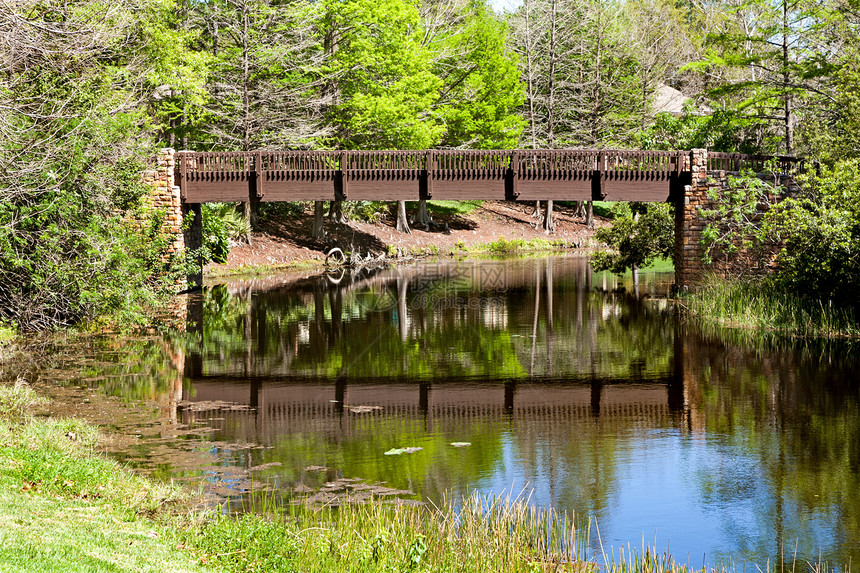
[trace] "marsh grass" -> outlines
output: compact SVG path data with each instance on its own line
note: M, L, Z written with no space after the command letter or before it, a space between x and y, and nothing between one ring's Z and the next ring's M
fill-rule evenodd
M257 513L247 513L236 516L218 515L200 528L189 533L186 542L204 553L207 560L227 570L350 572L403 571L520 572L547 571L570 572L597 572L596 562L587 560L589 533L579 532L570 520L553 512L539 509L525 499L489 498L473 495L456 502L447 502L440 507L398 505L381 502L342 505L338 507L316 507L299 504L290 506L279 514L269 511L264 517ZM257 509L266 505L257 503Z
M499 239L483 245L479 245L473 250L482 251L486 251L496 254L508 254L523 251L555 250L574 246L562 239L555 239L551 240L543 239L507 239L500 237Z
M613 549L605 547L596 520L591 519L579 524L570 516L535 507L527 497L473 495L443 502L441 506L399 505L380 501L371 503L344 503L337 507L313 506L304 504L282 505L276 494L263 492L247 501L255 513L217 514L199 528L188 530L183 542L200 552L204 561L226 571L370 572L406 572L593 573L739 573L734 565L695 565L677 562L668 550L662 552L645 543ZM784 563L768 563L755 569L761 573L811 572L824 573L835 569L824 563L797 563L790 560ZM850 573L850 566L838 570Z
M13 342L17 335L16 330L12 326L0 321L0 348Z
M831 301L820 301L769 288L766 283L723 279L711 276L693 293L686 295L681 302L692 317L704 327L727 327L799 337L860 337L860 323L852 310L833 305Z

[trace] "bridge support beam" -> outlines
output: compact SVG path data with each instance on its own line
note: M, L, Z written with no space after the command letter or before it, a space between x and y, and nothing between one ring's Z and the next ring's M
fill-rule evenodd
M714 269L703 262L704 250L702 246L702 235L707 223L700 215L701 209L715 209L715 203L710 199L710 195L714 190L721 191L728 188L728 177L726 171L709 170L709 153L707 149L693 149L690 154L690 176L689 183L683 186L683 194L675 199L675 287L683 290L691 288L701 281L705 273Z
M689 183L683 185L683 189L678 189L672 194L675 207L675 286L679 289L689 288L702 273L701 233L703 225L699 217L699 209L703 200L707 200L708 182L707 165L708 151L704 149L693 149L690 154L689 164L690 178Z

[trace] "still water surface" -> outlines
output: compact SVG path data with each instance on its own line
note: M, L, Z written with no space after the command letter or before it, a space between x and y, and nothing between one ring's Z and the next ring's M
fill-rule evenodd
M133 430L138 441L115 455L158 476L207 481L219 494L236 495L253 480L293 493L334 500L346 489L360 495L367 485L398 499L440 500L445 494L524 492L535 504L575 513L579 520L596 520L605 547L654 545L693 565L731 560L739 567L796 558L799 564L823 560L836 567L860 560L860 365L850 345L797 345L752 349L695 331L665 301L672 276L646 273L639 282L591 273L584 258L570 256L535 259L450 261L352 273L348 271L298 278L272 277L209 287L199 303L190 305L190 329L182 336L92 345L86 384L126 398L158 397L164 405L157 431ZM385 454L396 448L422 448L411 453ZM205 461L188 464L189 452Z

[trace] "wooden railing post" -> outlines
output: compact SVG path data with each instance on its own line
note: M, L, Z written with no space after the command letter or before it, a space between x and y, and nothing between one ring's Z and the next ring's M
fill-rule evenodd
M520 175L519 171L520 163L519 159L520 157L519 151L516 150L511 153L510 161L511 183L511 199L516 200L519 195L519 181Z
M341 199L346 200L348 196L348 174L347 176L348 167L347 163L348 153L347 151L340 151L340 163L341 179L342 183L341 188Z
M257 151L255 157L255 163L256 187L255 192L257 200L258 199L262 198L264 194L263 183L263 176L262 155L262 151Z
M180 198L183 203L186 199L187 193L187 172L188 154L183 152L179 154L180 169L179 180L180 194Z
M431 200L433 192L433 184L435 168L435 158L433 150L428 150L425 157L426 185L426 198Z
M597 162L596 169L594 172L592 184L592 201L601 201L606 196L605 189L606 167L606 153L603 151L599 151L597 157Z

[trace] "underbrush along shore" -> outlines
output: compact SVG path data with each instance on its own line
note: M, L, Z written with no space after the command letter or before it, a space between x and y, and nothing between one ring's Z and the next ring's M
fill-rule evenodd
M489 242L470 244L459 242L451 247L440 247L435 245L401 248L389 245L385 253L377 256L377 260L393 264L437 257L447 257L458 258L465 257L512 256L521 255L536 256L557 254L561 252L576 252L589 253L597 246L591 241L571 241L555 238L522 239L518 238L507 239L503 236ZM246 264L220 265L216 263L206 264L204 275L208 278L220 278L241 275L264 275L284 270L324 268L327 261L321 253L319 258L290 261L267 264L250 263ZM345 246L342 251L349 257L352 253Z
M729 328L749 332L750 343L764 337L778 335L803 338L833 338L860 337L860 320L853 309L828 301L819 300L775 288L766 282L708 276L695 290L682 296L679 301L687 313L703 331Z
M0 571L42 572L147 571L196 572L200 571L331 572L453 571L464 572L571 572L728 573L734 567L694 567L678 563L669 554L647 547L604 550L596 522L578 529L568 517L534 507L524 498L489 498L473 495L435 507L385 504L346 504L337 508L299 505L280 507L264 494L254 497L248 511L240 515L193 511L194 495L169 484L158 483L132 473L97 453L99 430L81 420L35 418L32 413L43 402L26 384L0 386ZM830 570L823 563L809 566L814 571ZM599 551L595 555L590 548L596 538Z

